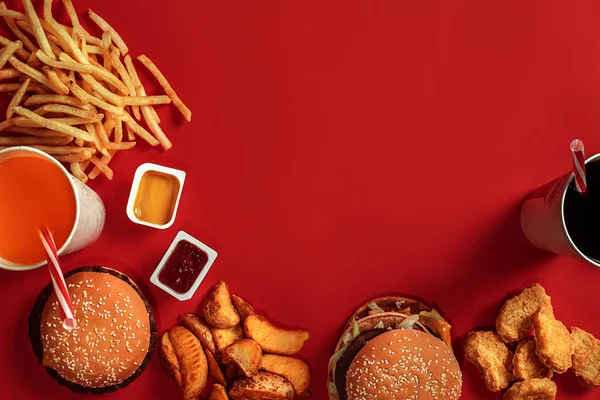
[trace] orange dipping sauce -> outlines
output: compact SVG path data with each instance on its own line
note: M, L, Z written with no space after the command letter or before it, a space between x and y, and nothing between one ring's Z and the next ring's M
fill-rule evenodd
M40 156L28 155L14 155L0 162L0 259L24 266L37 264L45 260L45 252L39 236L40 228L47 227L53 235L58 249L64 245L74 227L76 216L76 199L69 179L60 168L51 161Z
M157 225L166 225L172 218L177 201L180 189L180 185L179 180L175 176L155 171L146 171L142 177L137 192L134 204L134 215L141 221Z

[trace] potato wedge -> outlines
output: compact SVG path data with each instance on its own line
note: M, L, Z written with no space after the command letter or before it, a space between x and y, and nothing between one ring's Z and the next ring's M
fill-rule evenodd
M210 326L222 329L231 328L240 323L240 317L232 302L230 294L227 285L224 281L220 281L211 289L206 298L204 304L204 312L206 320Z
M254 314L248 316L244 322L244 332L246 337L253 340L258 343L264 352L285 355L293 355L299 352L310 336L310 332L303 330L288 330L279 328L270 323L267 319L258 315Z
M215 383L212 388L208 397L207 400L229 400L226 389L224 386L218 383Z
M309 366L303 361L293 357L277 355L267 354L262 357L260 369L274 374L282 376L288 380L293 386L297 396L303 396L308 390L311 380L311 371Z
M168 331L169 338L175 351L181 369L182 381L180 388L182 399L188 399L200 395L206 387L208 379L208 367L206 358L200 342L190 331L183 327L179 326L175 326Z
M180 367L178 359L172 344L169 338L168 330L161 337L159 348L160 360L163 369L169 376L174 378L178 385L181 386L182 380Z
M209 375L213 378L215 382L220 384L224 386L228 384L227 383L225 377L222 370L217 361L212 353L205 348L204 351L207 359Z
M211 332L213 336L217 349L220 351L224 350L225 348L239 340L244 338L242 326L238 325L231 328L222 329L216 328L211 328Z
M240 378L235 382L229 392L229 397L233 400L293 400L295 393L292 384L284 378L280 376L264 372L260 372L249 378Z
M250 315L255 314L255 311L252 305L242 298L232 293L231 298L232 302L239 314L242 320L244 320Z
M237 365L240 371L247 377L254 375L258 370L261 364L262 354L261 348L255 341L248 339L242 339L232 344L223 350L222 355L222 361L227 364L233 363Z
M212 354L216 354L217 350L210 328L206 321L201 317L195 314L187 313L189 314L182 314L178 316L178 320L179 324L183 326L192 332L201 342L204 349L208 349Z

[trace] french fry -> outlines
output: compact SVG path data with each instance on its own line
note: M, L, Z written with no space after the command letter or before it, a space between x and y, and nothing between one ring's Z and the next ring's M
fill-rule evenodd
M13 68L7 68L0 70L0 79L12 79L18 77L22 75L21 72Z
M104 54L102 46L88 45L87 44L86 49L88 55L93 54L103 55Z
M59 113L65 114L87 119L92 119L97 118L97 113L92 111L84 110L80 108L75 107L62 104L47 104L43 106L42 105L41 109L48 112Z
M103 155L108 156L109 154L108 150L104 147L97 131L94 123L88 123L90 124L85 124L85 127L88 132L92 138L92 143L93 141L94 145Z
M138 89L142 86L139 77L131 59L130 55L126 55L124 58L124 62L128 73L131 78L135 88L136 89L134 93L131 93L132 96L136 94L139 96L140 94ZM136 120L140 121L141 117L140 108L138 107L133 107L132 110Z
M102 172L100 168L96 166L95 165L93 169L92 170L88 175L89 179L94 179L98 177ZM111 151L110 150L109 155L104 155L100 160L107 166L109 165L108 164L112 159L116 151Z
M83 183L85 184L87 182L88 178L86 174L83 171L81 167L81 163L79 162L73 162L75 163L70 163L70 169L73 175Z
M58 123L73 127L73 126L78 125L89 123L94 123L102 120L104 114L97 114L97 116L91 119L84 118L78 117L68 117L52 118L48 118L48 120ZM33 128L42 126L37 122L27 118L13 118L13 121L16 126L25 127L33 127ZM32 114L39 116L42 114L47 113L43 110L40 110L40 114L34 113Z
M78 30L83 34L87 34L87 33L80 24L78 16L74 7L71 0L62 0L63 6L64 6L66 10L70 20L73 27L73 31Z
M115 142L111 142L105 147L109 150L118 150L120 151L132 149L136 144L136 142L123 142L117 143Z
M14 111L13 112L13 107L17 106L21 103L22 99L26 92L31 80L30 78L27 78L23 83L21 86L14 95L9 104L7 108L7 110L6 117L8 121L12 116Z
M84 148L79 152L75 153L66 155L52 155L58 161L64 163L82 162L91 159L93 154L91 150Z
M6 128L7 132L24 134L25 135L40 137L64 137L64 133L44 128L34 128L14 126L10 126ZM12 124L12 120L8 120L11 122Z
M137 106L150 105L171 104L171 99L167 96L163 95L155 96L147 96L141 95L143 96L136 96L124 97L123 100L124 104L126 105Z
M115 128L114 132L115 132L114 138L114 142L117 143L121 143L123 138L123 128L122 121L121 117L116 117L115 122Z
M42 95L32 95L23 103L27 106L39 105L41 104L56 103L68 105L75 107L82 108L84 104L78 99L76 97L64 95L52 94L45 95L41 94Z
M111 71L112 67L112 63L111 65L112 60L110 54L110 46L112 42L110 32L104 32L102 35L102 50L103 62L103 66L107 71Z
M0 85L0 92L14 93L21 87L21 83L5 83ZM32 92L40 94L45 94L49 93L46 87L35 82L33 82L28 86L27 92Z
M49 79L41 72L20 61L14 57L10 57L9 62L14 68L18 70L22 73L32 78L38 82L52 90L54 90L53 86Z
M15 41L17 42L12 42L5 47L0 54L0 69L4 67L6 63L15 52L22 47L23 43L19 40Z
M22 61L26 61L30 56L30 53L26 50L22 48L22 42L20 46L14 52ZM5 47L17 42L14 42L0 35L0 45L5 46ZM7 59L8 61L8 56Z
M47 37L49 45L53 55L53 57L57 57L62 51L60 47L60 42L54 35L49 35L45 37ZM24 31L31 36L35 38L36 34L31 24L27 21L19 20L15 22L19 28Z
M99 168L102 173L108 178L106 179L112 180L114 174L112 170L106 163L99 159L95 156L92 156L90 160L92 164Z
M6 130L14 125L14 121L10 119L7 119L7 120L0 122L0 131Z
M0 136L0 146L30 146L34 145L53 146L63 146L69 144L73 141L73 138L68 136L44 137L20 136Z
M109 143L109 140L106 132L102 123L100 122L93 123L102 146L105 150Z
M151 110L152 106L146 105L141 107L144 118L149 128L153 133L163 148L165 150L169 150L172 146L172 144L153 117ZM139 88L141 96L145 96L145 90L143 86Z
M88 64L90 62L85 57L65 28L53 18L51 7L52 7L52 0L44 0L43 15L46 23L55 33L55 35L61 43L61 47L69 51L77 61L84 64ZM50 59L54 58L49 56Z
M192 114L189 109L181 100L168 82L165 77L157 67L146 55L141 55L136 58L152 73L152 74L158 81L165 91L165 92L172 100L174 104L180 111L186 120L190 123Z
M54 89L57 93L61 94L66 95L69 93L69 89L66 85L66 84L62 82L57 73L53 70L47 67L45 67L45 72L46 76L53 86Z
M128 48L125 43L121 37L112 26L107 23L107 22L94 12L90 9L88 13L91 20L95 23L104 31L109 31L112 39L115 43L119 49L122 55L125 56L128 52Z
M53 53L47 38L41 26L41 24L37 14L30 0L22 0L26 13L29 19L34 33L37 41L40 46L41 50L49 57L53 58L55 53Z
M13 108L14 112L35 122L41 126L50 129L62 132L68 135L76 138L80 138L85 141L90 141L92 139L88 133L80 129L66 124L42 117L23 107L18 106Z
M127 137L129 141L135 141L135 133L131 130L129 126L125 125L126 130L127 134Z
M152 146L155 146L159 145L159 141L155 138L146 130L141 126L126 112L125 112L123 116L123 120L128 127L136 134L146 141Z

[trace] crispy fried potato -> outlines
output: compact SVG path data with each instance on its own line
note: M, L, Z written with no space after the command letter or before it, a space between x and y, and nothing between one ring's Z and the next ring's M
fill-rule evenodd
M572 358L575 346L573 339L563 323L555 319L554 314L551 307L543 307L535 314L533 322L536 347L536 352L540 360L553 371L560 374L566 372L572 365Z
M571 326L570 331L575 344L575 352L573 356L573 371L581 384L587 387L596 387L600 386L600 340L596 339L593 335L581 329Z
M229 397L233 400L282 400L287 399L292 400L294 397L294 390L292 384L284 378L277 375L263 372L260 372L251 377L238 379L233 385L229 392Z
M464 347L465 357L474 364L476 365L484 379L486 387L491 391L497 392L509 386L514 379L512 372L513 368L512 362L513 354L495 332L487 331L476 331L468 333L464 341Z
M161 337L159 348L160 359L163 369L169 376L174 378L178 385L181 386L182 380L180 367L178 359L172 344L169 338L168 330Z
M227 387L231 387L232 383L233 384L240 374L238 369L236 365L234 364L226 364L223 371L227 385Z
M204 312L206 320L210 326L222 329L227 328L231 328L240 323L240 318L232 302L230 294L226 282L220 281L213 287L206 297L204 305Z
M242 326L238 325L232 328L221 329L217 328L210 328L217 348L220 351L224 350L225 348L239 340L242 340L244 337Z
M178 359L181 370L182 382L180 389L182 399L188 399L200 395L206 387L208 378L208 367L206 358L200 342L190 331L183 327L179 326L175 326L168 331L169 338L172 344Z
M520 341L529 337L529 334L532 327L533 316L543 306L551 307L551 300L541 285L537 284L526 289L520 294L506 301L498 314L496 322L496 329L501 338L507 343L515 341Z
M215 382L225 386L227 383L224 375L222 370L217 361L212 353L205 348L204 351L207 359L209 375L213 378Z
M270 323L266 318L254 314L248 316L244 322L244 332L246 337L251 339L258 343L264 352L285 355L293 355L299 352L310 336L310 332L303 330L288 330L279 328Z
M242 320L245 320L247 316L254 314L256 313L252 305L242 298L232 293L231 299Z
M229 400L226 389L224 386L218 383L215 383L212 388L208 397L207 400Z
M293 357L268 354L264 354L262 359L260 369L286 378L292 385L297 396L302 396L307 393L311 380L311 371L309 365L298 359Z
M536 353L535 339L528 339L519 343L515 351L513 359L513 372L516 379L521 381L536 378L546 378L551 379L554 373L540 361Z
M261 364L262 354L262 349L257 343L249 339L242 339L232 344L223 350L221 356L224 363L228 364L232 363L236 364L241 372L247 377L254 375L258 370Z
M182 314L178 316L178 322L192 332L201 342L204 349L208 349L211 353L216 354L217 350L210 328L206 322L203 318L195 314L191 314Z
M531 379L516 383L506 391L503 397L503 400L553 400L556 398L557 388L556 384L549 379L545 378L540 379L536 378Z

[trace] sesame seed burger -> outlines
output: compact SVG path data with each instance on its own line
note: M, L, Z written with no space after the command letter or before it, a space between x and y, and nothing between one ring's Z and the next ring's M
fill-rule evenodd
M331 400L411 400L456 400L461 396L462 374L451 347L450 326L438 312L421 302L413 299L401 297L385 297L376 299L360 307L347 322L341 337L330 360L328 371L329 375L328 392Z
M64 276L71 299L77 327L70 331L63 328L58 301L51 284L44 289L38 298L30 314L29 321L29 334L32 346L37 358L51 376L61 384L68 387L75 392L100 394L114 391L128 385L142 373L148 362L157 340L156 326L151 307L137 286L126 276L117 271L102 267L83 267L71 271Z

